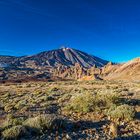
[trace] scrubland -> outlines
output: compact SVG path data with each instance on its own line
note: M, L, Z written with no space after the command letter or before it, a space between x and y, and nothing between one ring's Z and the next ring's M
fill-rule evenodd
M105 81L67 81L45 82L12 83L6 83L0 85L0 139L34 139L43 140L64 139L62 140L71 139L86 139L95 140L130 139L135 140L140 139L140 83L138 82Z

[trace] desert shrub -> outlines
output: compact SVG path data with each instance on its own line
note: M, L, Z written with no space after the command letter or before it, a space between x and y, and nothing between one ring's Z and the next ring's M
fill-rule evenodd
M51 92L55 92L59 90L59 88L55 86L52 87L48 90Z
M135 111L134 107L130 106L125 104L126 105L115 106L117 105L112 106L107 112L107 115L114 119L117 119L129 121L133 119L135 115Z
M4 94L3 93L3 98L6 97L10 97L11 95L9 92Z
M5 139L11 139L9 140L13 139L14 140L19 138L27 134L28 134L28 133L25 127L21 125L16 125L18 126L14 126L10 128L3 131L2 133L2 137Z
M26 106L27 102L26 100L22 100L18 102L14 107L15 109L19 110L25 106Z
M57 121L62 119L58 119L60 118L55 116L56 115L51 115L47 114L48 115L42 115L32 118L27 119L23 124L25 127L26 125L26 129L27 127L29 131L33 133L40 133L44 131L45 130L53 130L58 128L56 127L58 127L62 124L61 121Z
M39 97L37 100L41 102L46 101L50 101L54 100L54 97L50 95L51 96L44 95L46 96L42 95L44 96Z
M33 84L29 83L25 86L28 88L32 87L32 85Z
M10 118L6 120L2 127L0 127L0 130L4 139L18 139L24 135L28 136L28 135L32 136L38 134L42 134L42 132L47 131L51 132L52 131L63 129L66 129L67 125L67 121L66 121L60 117L55 115L51 115L47 114L48 115L40 115L36 117L27 119L28 120L22 120L16 119L12 116L8 117Z
M62 103L66 101L70 100L70 99L72 95L70 94L65 94L60 98L58 99L58 103Z
M99 107L103 107L108 108L113 104L118 104L120 100L120 95L114 92L110 91L106 92L103 92L97 93L96 98L97 102L97 106Z
M33 94L37 95L42 93L42 90L39 90L39 89L33 92L35 93Z
M79 96L74 96L76 97L71 98L69 103L64 109L64 110L68 110L68 111L70 110L76 112L83 112L85 113L97 110L102 110L108 108L112 104L117 104L117 103L119 100L119 96L115 94L112 93L108 94L110 93L105 94L101 93L97 94L86 93L84 94L79 94Z
M71 110L75 112L86 112L84 113L88 112L93 111L93 108L95 104L95 99L93 95L89 93L85 93L87 94L83 94L75 97L71 99L70 103L64 108L67 110Z
M16 118L10 117L12 118L7 118L4 123L3 123L1 127L2 129L6 129L12 127L12 126L21 125L24 120L23 118Z
M50 102L41 102L40 105L41 107L45 107L45 108L49 106L50 106Z
M6 104L4 108L5 113L6 112L10 112L14 109L13 105L9 104Z

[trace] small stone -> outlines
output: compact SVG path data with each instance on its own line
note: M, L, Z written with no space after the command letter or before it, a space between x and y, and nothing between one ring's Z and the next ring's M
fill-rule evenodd
M120 124L123 126L126 124L123 122Z
M96 139L99 140L99 135L96 135Z
M67 134L66 137L67 140L71 140L71 138L69 134Z
M105 129L108 127L105 125L103 125L102 128Z

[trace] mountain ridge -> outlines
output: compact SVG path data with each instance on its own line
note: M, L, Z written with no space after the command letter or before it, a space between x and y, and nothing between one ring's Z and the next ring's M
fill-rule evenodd
M94 65L98 67L101 67L107 64L109 62L93 55L90 55L86 53L79 50L74 49L66 47L63 47L63 48L46 51L41 52L34 55L24 56L19 57L13 56L0 55L0 63L8 63L9 66L26 67L27 65L31 65L28 63L34 63L34 67L36 64L36 67L41 66L50 66L54 67L59 65L60 64L66 66L73 66L77 63L84 67L88 68L93 66Z

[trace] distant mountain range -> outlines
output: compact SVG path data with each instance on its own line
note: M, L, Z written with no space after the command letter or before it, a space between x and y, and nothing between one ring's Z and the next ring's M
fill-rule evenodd
M95 56L90 55L81 51L70 48L64 47L63 48L57 49L55 50L42 52L38 54L30 56L14 57L16 56L0 56L0 67L21 67L26 68L26 67L30 68L45 67L45 66L56 67L59 65L69 66L73 66L77 63L81 65L82 67L89 68L93 66L102 67L108 63L108 61L102 59Z
M11 56L0 56L0 82L7 81L22 81L41 80L41 81L61 79L82 80L123 80L140 81L140 58L137 58L126 63L120 64L115 64L92 55L90 55L81 51L70 48L64 47L63 48L57 49L55 50L42 52L35 55L29 56L23 56L19 57Z

